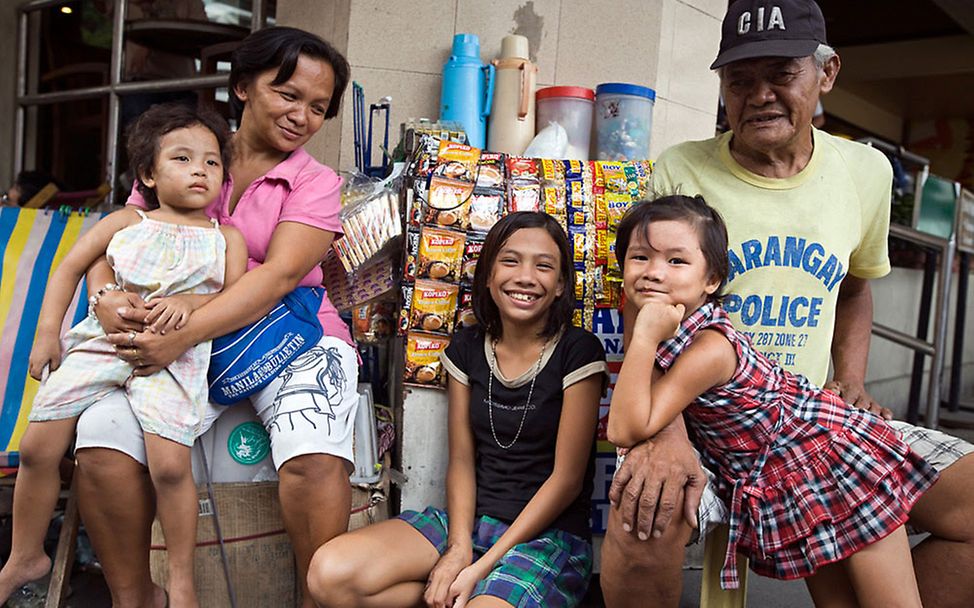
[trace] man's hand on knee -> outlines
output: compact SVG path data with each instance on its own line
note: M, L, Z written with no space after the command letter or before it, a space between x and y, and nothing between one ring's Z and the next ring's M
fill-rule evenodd
M619 509L623 528L627 532L635 531L640 540L661 536L673 520L674 511L682 505L684 518L693 527L697 527L697 511L706 480L697 458L688 441L670 436L658 436L631 449L613 479L609 492L610 501L614 507Z
M886 420L891 420L893 416L891 410L880 405L866 390L862 382L843 381L838 379L833 379L827 383L823 388L831 391L839 395L848 405L868 411L881 417Z

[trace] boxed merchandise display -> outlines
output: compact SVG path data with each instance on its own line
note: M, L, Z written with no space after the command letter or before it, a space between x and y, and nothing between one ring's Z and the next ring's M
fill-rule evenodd
M403 251L398 332L407 339L403 379L406 384L440 387L446 380L437 358L454 331L477 323L472 304L471 289L477 262L487 232L505 214L520 211L540 211L555 217L568 235L576 272L574 324L591 328L595 308L619 307L621 299L621 278L614 255L615 229L628 207L648 194L652 167L650 161L592 161L539 159L483 152L475 148L425 135L415 140L413 154L406 169L402 196L407 227Z

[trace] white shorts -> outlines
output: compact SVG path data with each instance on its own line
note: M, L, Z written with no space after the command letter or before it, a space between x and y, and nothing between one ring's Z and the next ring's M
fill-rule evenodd
M974 452L974 446L964 440L933 429L912 425L908 423L894 420L889 424L899 432L902 438L916 454L923 458L935 469L941 472L965 456ZM714 485L715 474L706 467L702 467L708 479L698 508L698 517L699 527L691 537L691 544L697 541L711 531L717 525L728 522L728 510L725 504L716 493ZM910 527L909 533L921 533L924 531ZM625 458L620 455L617 459L617 468Z
M306 454L330 454L353 462L352 434L359 397L357 392L358 356L354 348L338 338L325 336L313 347L290 364L286 370L263 389L250 397L250 402L270 436L272 457L277 470L289 459ZM142 430L121 389L88 407L77 422L76 450L91 448L109 448L125 453L145 466L147 462ZM206 431L227 407L210 403L204 412L201 434Z

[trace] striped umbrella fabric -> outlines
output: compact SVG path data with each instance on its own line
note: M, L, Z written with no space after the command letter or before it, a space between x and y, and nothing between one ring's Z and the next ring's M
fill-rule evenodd
M0 415L0 451L16 452L25 428L33 399L39 384L28 375L28 360L36 333L38 317L46 287L53 270L80 236L102 218L103 214L65 213L61 211L25 209L6 207L0 209L0 254L2 258L2 273L0 277L0 394L3 400ZM87 295L83 282L76 290L62 329L62 333L87 315ZM10 454L9 465L15 464L17 456Z

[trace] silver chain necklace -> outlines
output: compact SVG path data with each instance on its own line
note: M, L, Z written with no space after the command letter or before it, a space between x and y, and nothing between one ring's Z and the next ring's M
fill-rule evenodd
M495 428L492 411L494 402L492 398L492 382L495 372L493 363L497 361L496 348L497 339L491 339L491 348L492 360L488 360L489 372L487 395L489 422L493 438L499 447L505 450L510 449L518 440L523 428L527 413L530 408L531 401L536 380L540 372L544 356L548 341L543 344L532 380L530 385L527 399L517 431L512 441L506 445L499 440Z

